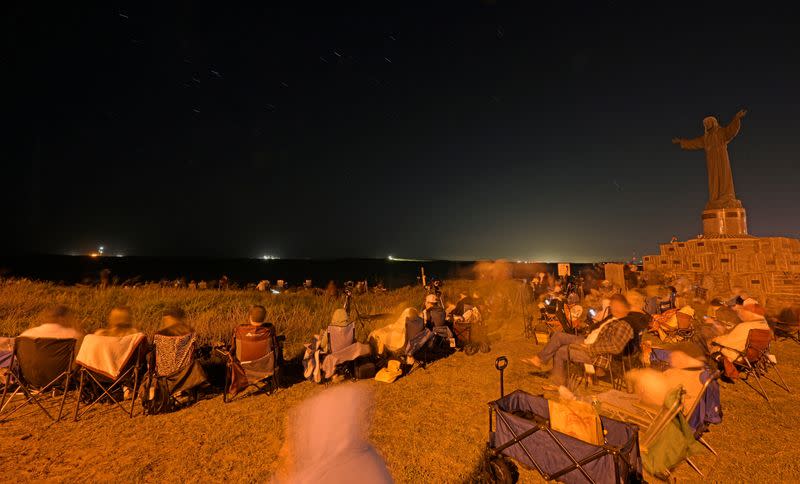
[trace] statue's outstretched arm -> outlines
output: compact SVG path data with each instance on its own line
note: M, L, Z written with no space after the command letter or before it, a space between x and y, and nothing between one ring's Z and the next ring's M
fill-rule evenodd
M745 116L746 112L745 110L742 110L737 113L729 124L723 128L723 134L726 141L727 142L731 141L738 133L740 129L741 125L741 118Z
M703 135L692 139L674 138L673 141L674 144L679 144L682 149L687 150L700 150L704 148L704 144Z

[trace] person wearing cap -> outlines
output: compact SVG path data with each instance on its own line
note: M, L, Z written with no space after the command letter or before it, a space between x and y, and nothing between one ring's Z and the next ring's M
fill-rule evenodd
M431 329L434 327L446 325L446 314L439 301L439 297L435 294L428 294L425 299L424 308L422 312L422 316L428 328Z
M117 306L112 309L108 318L107 327L98 329L94 333L95 335L104 336L122 337L141 332L141 331L133 326L132 321L132 314L130 308L123 306Z

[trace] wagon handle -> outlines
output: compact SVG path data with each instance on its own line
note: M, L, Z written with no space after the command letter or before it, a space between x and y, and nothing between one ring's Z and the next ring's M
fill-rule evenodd
M495 367L500 373L500 393L502 399L504 396L504 371L508 364L508 360L506 356L501 356L496 359L495 363Z

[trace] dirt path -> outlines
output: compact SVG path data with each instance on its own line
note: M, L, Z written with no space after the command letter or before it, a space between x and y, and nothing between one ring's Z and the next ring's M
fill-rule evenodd
M221 397L204 400L191 407L172 414L129 419L120 412L90 414L77 423L69 420L48 427L45 416L36 415L0 424L0 474L13 481L45 480L62 481L219 481L254 482L266 480L274 469L276 454L282 443L285 410L324 388L305 381L272 396L260 395L224 404ZM486 402L498 396L498 378L492 362L499 355L507 355L511 362L506 373L506 391L519 388L538 394L544 381L534 376L517 360L532 353L532 343L512 334L493 344L492 353L467 356L461 352L389 385L370 381L355 383L374 387L377 392L373 440L398 482L462 482L475 466L488 435ZM800 480L800 451L795 450L800 434L800 404L797 396L788 394L767 382L767 389L774 398L775 414L754 392L742 383L722 388L724 419L706 438L719 454L719 458L706 451L695 459L710 482L784 482ZM800 344L779 341L774 348L789 386L800 391ZM678 480L699 481L703 480L684 464L674 472ZM540 480L534 472L522 472L523 483Z

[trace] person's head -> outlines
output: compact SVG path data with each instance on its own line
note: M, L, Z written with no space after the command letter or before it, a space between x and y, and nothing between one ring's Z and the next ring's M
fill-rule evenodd
M249 311L249 320L250 324L256 325L260 325L266 321L266 310L264 306L258 305L252 305Z
M718 120L713 116L709 116L705 118L704 117L703 122L704 130L707 132L717 127L718 125Z
M437 305L438 303L438 297L434 294L428 294L425 299L425 305L426 309Z
M618 294L614 294L610 299L610 307L611 313L614 318L622 318L626 316L630 311L630 305L624 295Z
M56 324L65 327L74 327L75 324L73 316L69 308L63 305L56 305L44 310L41 314L40 318L42 324Z
M644 307L645 303L644 296L640 292L635 290L630 291L626 292L625 297L629 304L631 311L644 312Z
M178 324L183 323L185 319L186 315L184 310L178 307L171 307L164 310L162 314L162 323L161 327L164 328Z
M132 313L129 307L122 306L116 306L110 312L108 318L108 327L113 329L116 328L127 328L132 327Z

